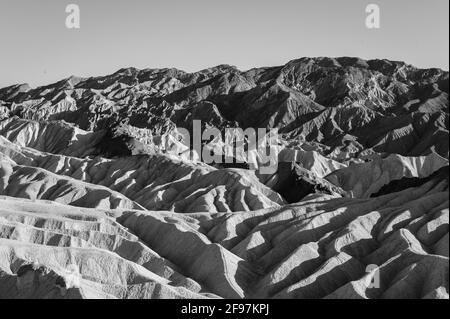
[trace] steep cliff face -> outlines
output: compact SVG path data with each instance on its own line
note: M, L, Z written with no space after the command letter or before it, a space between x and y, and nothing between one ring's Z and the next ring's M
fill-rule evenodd
M448 298L448 218L449 214L448 171L448 72L436 69L421 70L400 62L351 58L302 58L278 67L257 68L243 72L226 64L191 74L174 69L122 69L108 76L87 78L72 77L44 87L34 88L18 85L0 89L0 298ZM216 128L225 135L227 128L276 128L280 134L270 144L277 168L269 173L262 170L264 154L259 149L250 153L254 161L238 162L252 141L244 134L237 136L245 147L235 153L231 163L207 162L183 140L183 132L193 131L193 120L201 120L202 128ZM227 146L219 139L203 140L203 149L215 151Z

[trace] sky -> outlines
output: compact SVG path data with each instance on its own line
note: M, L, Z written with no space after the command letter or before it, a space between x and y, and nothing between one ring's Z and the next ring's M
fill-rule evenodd
M382 58L405 61L421 68L436 67L449 70L449 0L219 0L0 0L0 87L21 83L28 83L34 87L51 83L73 75L85 77L110 74L123 67L150 68L174 67L191 72L221 64L231 64L244 71L253 67L282 65L293 59L308 56L356 56L367 59ZM380 29L367 29L365 22L367 14L364 9L370 2L380 6ZM67 29L65 23L67 15L64 8L72 3L80 7L80 29Z

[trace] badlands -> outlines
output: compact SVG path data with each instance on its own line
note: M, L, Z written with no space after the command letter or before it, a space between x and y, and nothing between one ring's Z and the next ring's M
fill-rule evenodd
M401 62L343 57L339 58L302 58L278 67L267 67L243 71L231 66L223 65L193 73L172 69L122 69L111 75L87 78L71 77L43 87L34 88L21 84L0 89L0 298L295 298L299 299L334 298L378 299L407 298L449 299L449 73L438 69L419 69ZM191 130L194 119L223 132L229 127L278 129L279 138L273 146L277 151L278 169L273 173L262 173L254 163L205 163L200 156L194 157L180 138L180 129ZM204 147L212 149L223 146L213 141L204 141Z

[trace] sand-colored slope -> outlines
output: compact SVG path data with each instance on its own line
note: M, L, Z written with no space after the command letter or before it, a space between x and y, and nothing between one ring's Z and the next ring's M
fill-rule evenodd
M227 212L259 209L282 205L284 202L280 196L258 181L253 172L235 169L224 169L218 170L204 164L184 162L173 157L161 155L141 155L114 159L94 158L78 158L46 153L14 144L0 135L0 154L14 162L13 164L7 164L7 159L2 160L2 176L4 194L21 197L30 198L29 192L42 193L53 186L52 191L60 189L54 185L70 184L70 192L64 192L65 197L79 197L72 195L72 188L89 188L98 189L97 194L90 192L92 200L101 199L117 193L147 209L162 210L172 210L178 212ZM40 186L51 176L51 181L45 188ZM99 207L89 205L89 199L87 204L83 203L83 207ZM49 199L55 196L49 193ZM31 198L43 198L37 195ZM83 197L85 192L81 190Z
M15 272L19 267L10 265L9 260L21 260L14 265L38 262L59 274L67 262L66 251L81 261L87 258L91 261L84 265L83 279L95 282L94 296L102 296L105 284L112 285L110 294L116 297L155 297L192 296L200 291L227 298L255 297L274 298L448 298L448 226L449 206L447 169L419 186L399 192L368 199L334 198L330 196L315 196L284 207L236 213L212 213L178 214L173 212L124 210L105 211L72 207L50 202L30 202L6 197L0 199L0 212L2 247L5 258L1 258L9 285L14 285ZM161 285L171 282L170 287L177 287L157 295L147 292L141 285L149 280L158 280ZM129 263L138 264L139 275L130 281ZM120 264L113 274L104 274L105 263ZM124 292L120 295L116 290L119 285Z
M199 298L201 286L193 280L179 273L177 266L162 257L142 243L139 238L129 232L102 211L70 207L52 202L20 200L2 197L0 201L0 271L0 296L10 298L75 298ZM65 284L62 288L61 281Z
M448 165L448 160L434 153L429 154L431 155L416 157L408 157L392 154L384 158L377 158L370 162L352 165L349 167L337 170L327 176L325 179L351 193L353 197L362 198L366 198L378 192L384 186L393 181L412 177L425 178L441 168Z
M16 116L11 118L0 121L0 134L19 146L30 147L40 151L77 157L86 157L97 153L96 146L102 139L104 132L100 131L95 133L82 130L73 125L62 121L46 122L42 122L20 119Z

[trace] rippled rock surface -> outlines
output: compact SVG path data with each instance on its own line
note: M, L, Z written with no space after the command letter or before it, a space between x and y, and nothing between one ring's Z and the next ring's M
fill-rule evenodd
M0 298L326 298L416 298L449 299L449 249L448 72L436 69L421 70L400 62L351 58L301 58L279 67L261 68L244 71L225 65L193 73L172 69L123 69L109 76L85 78L72 77L40 88L18 85L0 89ZM233 164L206 163L188 156L191 150L177 139L180 129L191 130L193 119L223 131L227 128L277 128L280 133L277 148L278 170L264 174L249 163Z

